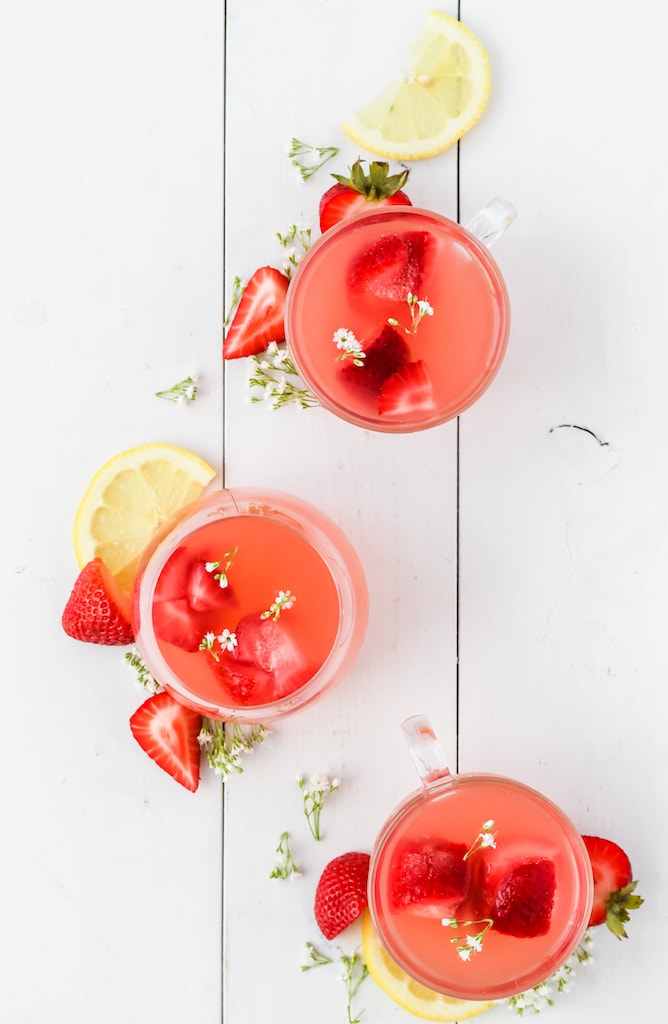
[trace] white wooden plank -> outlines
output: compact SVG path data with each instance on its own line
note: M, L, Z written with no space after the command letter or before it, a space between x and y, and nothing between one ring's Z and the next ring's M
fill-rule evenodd
M220 375L216 355L222 300L222 11L213 1L191 9L151 2L92 5L71 0L56 5L32 0L4 10L2 31L3 129L0 317L3 342L3 601L2 842L0 849L0 1019L9 1022L87 1022L215 1020L220 1018L220 844L222 801L218 780L209 777L195 796L185 792L148 760L129 734L128 716L143 699L118 652L79 645L61 633L60 616L77 572L70 540L74 510L92 473L105 459L126 447L154 439L180 444L221 466ZM190 408L177 408L152 396L188 373L193 365L204 374L201 398Z
M653 4L585 4L570 16L556 3L498 5L464 0L461 17L484 29L495 79L485 129L463 139L461 168L463 216L491 189L512 198L520 214L499 251L511 293L513 324L506 364L486 399L462 418L461 645L461 752L465 768L484 767L516 776L549 794L569 812L582 831L611 836L629 851L646 903L629 926L630 941L623 944L598 931L594 966L549 1016L556 1021L583 1022L629 1018L658 1019L661 983L658 958L668 895L657 855L667 839L660 808L665 800L666 757L661 704L667 546L665 532L666 481L661 469L665 428L666 310L663 297L664 255L660 229L668 212L664 186L668 114L668 94L663 45L667 15Z
M225 476L227 484L277 486L313 501L342 526L360 554L369 582L371 613L365 646L347 678L319 704L277 726L243 775L225 784L225 1022L252 1024L280 1014L289 1020L335 1022L346 1018L344 992L335 967L303 974L299 970L305 941L319 942L311 905L316 883L325 862L348 849L370 850L376 832L397 801L418 784L398 728L403 717L421 711L433 717L449 750L455 750L456 428L452 423L423 434L387 437L354 428L322 410L272 409L247 404L245 365L227 365L225 399ZM228 97L226 147L226 264L228 289L235 274L246 277L261 263L281 264L273 233L298 220L316 226L319 197L332 181L329 170L342 173L360 153L338 127L342 119L375 93L384 74L390 80L405 57L406 37L390 19L380 21L351 1L293 3L290 18L259 3L228 3ZM415 202L456 215L456 156L454 152L411 171L410 194ZM337 775L343 783L323 812L324 838L316 845L307 830L295 775ZM340 156L305 184L298 182L284 153L292 135L314 144L340 146ZM303 876L292 883L269 878L276 841L288 829ZM384 1020L396 1009L368 982L359 997L370 1021L374 1004ZM350 953L360 939L353 930L340 943ZM373 31L349 32L349 26L373 19ZM258 961L262 964L262 985L256 984Z

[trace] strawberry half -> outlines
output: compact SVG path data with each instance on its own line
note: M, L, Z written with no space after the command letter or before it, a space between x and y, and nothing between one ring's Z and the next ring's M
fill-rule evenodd
M214 612L230 603L231 591L229 583L225 586L221 586L220 579L216 579L216 572L220 573L220 569L211 571L206 568L207 562L200 560L196 560L191 563L188 573L187 584L187 599L190 606L195 612Z
M406 342L392 325L385 324L381 332L365 350L363 365L359 366L349 363L342 368L341 376L350 387L372 395L378 395L385 381L394 374L408 362L410 355L410 349Z
M499 880L493 893L489 915L493 920L494 929L504 934L520 938L529 938L545 935L549 930L556 886L556 876L554 863L546 857L525 861L514 866Z
M403 234L391 233L380 236L367 248L358 254L351 263L348 273L348 284L353 291L364 292L389 301L406 301L409 293L418 294L422 282L431 239L426 232L408 232Z
M130 622L131 614L129 601L101 559L95 558L82 569L75 583L62 615L62 627L70 637L82 641L106 645L128 645L134 642L134 633Z
M180 547L172 553L162 570L155 586L152 609L153 630L158 638L188 651L197 651L206 628L191 607L188 595L193 561L186 548Z
M470 861L463 860L468 848L464 845L443 840L437 843L422 841L406 844L395 853L392 864L390 882L391 901L395 909L409 909L420 916L437 917L455 917L457 909L467 896L471 877Z
M134 713L130 719L130 728L135 738L144 751L166 772L187 789L193 792L197 790L199 782L200 749L198 739L201 723L201 715L178 702L166 692L160 692L148 698Z
M385 416L409 416L418 412L430 412L436 408L432 384L425 362L419 360L406 364L383 383L378 402L378 413Z
M610 840L592 836L583 836L592 867L594 883L594 899L589 926L605 923L612 933L619 939L628 937L624 925L629 919L629 911L636 909L643 904L643 899L634 893L638 882L632 880L632 870L630 860L622 848Z
M314 905L315 919L324 937L329 940L333 939L356 920L367 906L367 885L370 857L367 853L349 852L335 858L327 864L320 877L316 890Z
M319 208L320 229L323 233L340 221L353 215L380 206L413 205L402 189L408 178L410 172L406 169L399 174L389 175L389 164L379 161L374 161L369 164L369 173L365 174L361 160L359 159L351 166L349 177L332 174L337 183L325 192L320 201Z
M264 351L271 342L281 342L285 339L284 322L284 309L289 280L285 274L270 266L264 266L255 271L245 288L223 343L223 358L230 359L251 355Z

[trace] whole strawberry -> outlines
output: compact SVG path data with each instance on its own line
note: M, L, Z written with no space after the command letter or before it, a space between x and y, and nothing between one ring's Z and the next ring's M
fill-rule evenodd
M323 233L340 221L358 213L380 206L412 205L411 201L402 190L410 172L406 169L398 174L389 175L389 166L386 162L374 161L370 163L368 175L364 170L360 158L351 167L349 177L332 174L337 183L325 192L320 201L319 210L320 229Z
M592 867L594 884L594 897L589 926L605 923L611 932L619 939L628 937L624 926L629 919L629 911L636 909L642 905L643 899L634 893L638 882L633 880L630 860L622 848L612 841L604 838L586 835L582 837L588 852Z
M106 645L128 645L134 642L134 634L129 619L129 602L100 558L95 558L82 569L75 583L62 615L62 625L65 632L73 638L82 641Z
M339 856L330 861L323 871L317 886L314 904L315 919L324 937L329 940L333 939L358 918L367 906L367 886L370 858L367 853L350 852Z

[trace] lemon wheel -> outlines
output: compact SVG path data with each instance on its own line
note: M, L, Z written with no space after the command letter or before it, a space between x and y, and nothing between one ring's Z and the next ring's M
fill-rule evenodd
M486 51L475 35L459 21L439 11L432 11L427 16L422 33L409 54L406 74L397 80L370 104L343 124L343 128L352 139L369 151L390 159L405 161L421 159L438 153L455 143L480 117L488 99L490 84L489 67Z
M80 568L97 556L101 559L126 593L131 589L140 555L153 535L166 519L181 507L197 498L216 475L215 470L199 457L183 449L166 444L150 443L121 452L109 460L95 473L86 490L75 515L73 534L75 554Z
M405 973L390 956L381 944L369 913L367 909L362 917L362 950L364 959L370 975L379 987L396 1003L413 1015L429 1021L446 1022L456 1022L468 1020L495 1006L495 1002L461 1000L438 993L420 984Z

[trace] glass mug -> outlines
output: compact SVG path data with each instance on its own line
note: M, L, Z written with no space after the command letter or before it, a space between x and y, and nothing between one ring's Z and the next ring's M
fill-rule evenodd
M498 371L506 349L510 322L509 298L502 274L487 249L517 215L510 203L496 198L480 211L465 228L435 212L408 206L387 207L352 217L331 228L313 244L297 268L287 293L285 320L286 346L300 376L321 405L350 423L381 432L409 432L429 428L458 416L482 395Z
M593 898L593 876L585 845L574 825L556 805L536 791L507 777L478 773L451 775L428 720L419 715L404 722L402 727L423 785L397 808L381 830L372 852L369 879L369 908L382 945L401 968L422 985L452 997L470 1000L497 1000L516 995L544 981L571 956L587 929Z
M209 717L238 722L263 723L305 707L334 685L350 667L363 641L368 613L368 594L361 562L341 529L316 507L297 497L277 491L241 488L208 493L177 513L162 527L142 557L134 587L133 614L137 646L152 676L178 700Z

